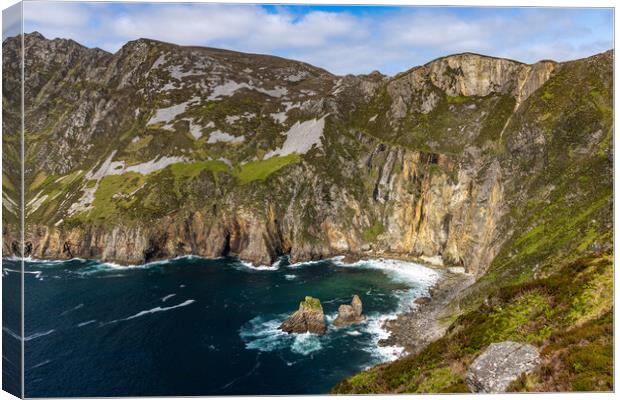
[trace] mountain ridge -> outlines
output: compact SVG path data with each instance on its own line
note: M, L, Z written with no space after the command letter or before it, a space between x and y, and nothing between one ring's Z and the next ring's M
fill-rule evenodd
M33 37L40 40L53 41L70 41L86 49L101 51L111 55L118 53L124 46L134 42L150 42L184 48L191 49L202 49L217 52L227 52L252 56L259 56L270 57L285 60L298 62L315 68L322 69L329 74L340 77L354 74L337 75L323 68L315 66L307 62L288 58L282 56L272 55L265 53L260 53L244 52L230 49L197 45L178 45L174 43L146 37L143 37L128 41L115 52L111 52L97 47L88 47L73 39L62 38L58 37L51 39L46 38L44 35L37 31L33 31L24 35L26 37ZM512 58L497 56L469 51L454 53L438 57L421 64L413 66L405 71L398 72L394 75L387 75L377 71L373 71L367 74L356 74L359 75L369 75L378 72L387 77L391 78L395 78L400 75L408 73L417 68L429 65L442 60L462 56L473 56L498 60L503 60L518 64L529 65L531 66L540 63L551 62L557 64L576 61L592 57L609 52L613 52L613 49L604 51L580 58L566 61L559 61L551 59L543 59L530 63L517 60ZM10 40L19 36L5 38L5 41Z
M239 236L230 251L259 264L269 264L286 252L296 261L344 253L426 257L442 256L446 261L482 273L499 248L497 222L507 211L503 201L487 195L503 193L502 162L495 154L506 130L522 104L559 70L576 62L527 64L469 53L443 57L391 78L376 74L338 77L304 63L273 57L174 45L149 39L130 42L114 54L101 53L61 39L47 40L36 34L25 35L27 62L44 64L27 69L27 114L35 116L27 131L46 129L60 146L53 150L48 141L34 140L26 153L35 159L46 160L43 170L31 172L26 201L30 206L31 221L44 217L47 232L32 242L33 254L43 258L79 255L124 263L135 263L189 253L217 256ZM331 198L341 184L356 186L354 192L340 196L336 209L348 209L358 216L351 234L344 226L332 226L329 205L319 198L312 200L322 217L304 223L302 210L280 210L270 223L268 213L259 217L241 210L242 222L236 215L240 205L233 200L222 220L211 227L212 235L224 237L214 249L193 237L183 237L181 249L169 242L180 233L162 232L141 237L139 248L123 250L90 242L93 234L101 240L118 228L131 237L146 234L134 218L154 212L138 204L122 206L117 197L97 202L98 185L120 175L111 170L100 170L108 157L110 165L153 179L179 163L199 164L218 193L225 198L247 182L260 194L262 178L245 178L247 166L268 164L268 178L287 165L306 179L327 178ZM51 176L66 179L78 173L82 198L64 188L69 198L61 200L52 188ZM153 218L169 219L169 212L185 214L178 192L169 194L172 205L159 204ZM461 178L471 183L479 179L479 192L453 193ZM475 202L473 218L449 203L457 198ZM321 166L321 157L348 166L338 174ZM450 231L453 221L459 229L476 230L476 239ZM316 222L323 227L307 239L306 223ZM80 102L51 105L46 99L60 100L69 95ZM365 163L368 171L356 184L354 171ZM352 157L351 149L363 147L365 162ZM453 198L448 202L424 193L429 189ZM161 190L140 178L141 186L151 185L146 198ZM227 176L229 188L217 188L219 176ZM331 146L347 142L343 153L332 153ZM190 208L205 218L197 199ZM413 193L404 188L411 178L416 182ZM67 225L88 227L80 235ZM609 52L588 58L592 60L609 57ZM191 176L174 177L197 184ZM367 215L363 210L367 201L373 215ZM379 247L374 236L387 240ZM489 211L493 222L482 222ZM440 178L431 175L438 164ZM88 177L98 175L96 183L89 183ZM94 148L109 149L102 155ZM105 210L98 214L96 202ZM55 53L59 45L65 55ZM134 105L134 116L126 113ZM443 121L438 130L434 121ZM59 117L49 117L53 109Z

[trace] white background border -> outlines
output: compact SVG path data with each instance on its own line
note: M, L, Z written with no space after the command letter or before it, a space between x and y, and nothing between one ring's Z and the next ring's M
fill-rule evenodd
M569 7L614 7L616 2L608 0L525 0L517 1L509 0L499 1L479 0L455 1L446 0L440 1L427 0L423 1L409 0L332 0L315 0L301 1L297 0L281 1L247 0L225 1L217 1L201 0L194 2L209 3L283 4L312 4L329 5L333 4L346 5L394 5L409 6L413 5L440 6L494 6ZM484 399L497 399L534 398L553 400L609 399L614 398L615 394L605 393L547 393L545 394L510 394L484 395ZM431 399L442 400L459 398L476 399L481 395L456 395L398 395L398 399ZM617 61L614 56L614 105L616 104L618 75ZM188 1L174 0L135 0L132 2L142 2L185 3ZM226 396L225 399L259 399L271 396L248 396L244 397L232 396ZM616 238L615 232L616 224L616 218L620 206L614 200L614 245ZM281 398L312 399L325 396L276 396ZM0 0L3 9L19 2L12 0ZM0 392L0 400L6 400L16 398L5 392ZM614 148L616 150L617 127L615 120L616 115L614 111ZM382 395L375 395L372 399L394 399L394 396ZM618 368L614 368L614 381L615 387L619 382ZM617 336L614 327L614 361L616 360ZM616 190L618 171L614 168L614 195ZM345 396L349 399L361 399L368 396ZM614 321L618 320L619 315L617 307L614 311ZM618 276L615 272L614 288L618 287ZM614 43L618 41L618 33L614 28ZM617 157L614 149L614 166L616 165ZM168 397L164 399L181 399L184 397ZM109 0L101 2L124 2L116 0ZM614 27L616 11L614 8ZM80 0L63 0L78 2ZM2 339L0 334L0 349ZM0 299L1 297L1 284L0 286Z

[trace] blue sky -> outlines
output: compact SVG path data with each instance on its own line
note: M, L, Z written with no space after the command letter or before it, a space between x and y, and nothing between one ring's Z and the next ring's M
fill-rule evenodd
M193 4L84 3L26 2L24 6L24 28L26 32L37 31L50 38L58 37L71 38L90 47L98 47L114 52L129 40L145 37L186 45L202 45L248 52L272 54L305 61L338 74L367 73L376 70L392 75L444 55L468 51L532 62L542 59L568 60L587 56L613 48L613 9L555 8L480 8L444 7L328 6L293 6Z

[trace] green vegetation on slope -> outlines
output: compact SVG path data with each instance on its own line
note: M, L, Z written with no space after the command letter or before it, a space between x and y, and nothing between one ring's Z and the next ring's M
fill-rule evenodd
M449 104L461 104L473 101L472 97L459 95L460 96L446 96L446 99Z
M251 161L234 170L222 161L214 160L175 163L161 170L145 175L133 172L106 176L99 182L91 209L69 218L65 221L71 225L92 221L100 223L120 221L150 221L177 210L183 201L194 201L198 207L205 204L204 198L214 197L213 192L220 184L231 189L237 184L244 185L254 181L264 181L276 172L290 164L300 162L301 158L297 153L282 157L273 157L266 160ZM45 188L57 178L52 176L35 179L35 185ZM61 183L75 181L76 175L72 174L64 178ZM92 180L85 183L87 188L93 188L98 182ZM63 188L53 185L56 191ZM223 183L220 177L225 178Z
M264 180L272 174L289 164L295 163L300 161L300 156L297 154L290 154L290 155L274 157L264 160L251 161L242 165L237 175L240 184L243 185L253 181Z
M170 168L173 175L179 178L187 178L192 179L198 177L202 171L210 171L216 173L229 171L229 167L223 161L215 160L209 160L205 161L201 161L189 163L181 162L170 165Z
M464 379L468 365L491 343L504 340L513 340L531 343L541 348L544 361L541 369L515 385L515 390L612 390L612 344L611 295L613 291L611 279L599 279L603 276L612 276L613 258L611 254L602 254L597 256L585 257L563 266L550 276L519 284L504 287L488 298L482 306L461 316L453 323L444 337L431 344L418 355L409 357L365 371L340 383L332 390L336 393L468 392ZM593 286L597 293L609 293L607 297L599 302L587 301L589 307L576 304L575 298L592 298Z
M89 214L89 218L93 220L104 219L111 215L116 215L118 209L126 208L133 203L134 199L131 195L143 185L144 181L144 176L138 173L133 172L129 172L121 175L112 175L102 178L95 194L95 198L92 205L93 207Z
M384 226L381 222L377 222L362 232L362 236L364 240L364 241L369 243L374 241L381 234L386 230Z
M520 106L507 127L501 145L506 151L498 155L508 176L503 185L509 212L503 217L507 239L484 275L457 302L461 315L452 323L446 336L431 344L419 354L363 372L338 384L333 391L338 393L434 392L469 391L464 382L466 370L474 359L491 343L506 340L524 341L536 345L543 355L543 367L515 383L512 389L534 391L613 390L613 251L613 202L611 153L612 103L609 60L605 55L596 62L592 59L565 64L549 81ZM506 101L506 110L512 106Z

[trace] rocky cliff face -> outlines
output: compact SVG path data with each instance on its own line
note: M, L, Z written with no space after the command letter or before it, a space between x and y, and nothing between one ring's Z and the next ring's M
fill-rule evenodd
M482 274L525 218L513 212L527 205L530 189L543 202L554 192L553 183L534 182L549 165L549 154L556 154L554 137L545 126L576 105L545 96L556 88L566 86L570 75L587 62L608 69L611 52L569 63L542 62L532 65L472 54L444 57L391 78L378 74L339 77L309 65L285 59L206 48L183 47L144 39L130 42L114 55L66 40L47 40L37 33L25 35L26 75L26 254L38 258L86 257L131 264L187 254L209 256L234 255L257 264L269 264L283 254L295 262L337 255L420 257L463 266L470 272ZM592 75L592 86L600 87L586 106L594 109L588 129L567 128L577 144L569 158L557 159L554 166L587 162L593 152L609 153L607 83ZM15 223L7 216L3 238L5 254L15 253L18 237ZM8 87L20 80L17 67L3 60ZM16 37L2 43L6 54L19 45ZM10 216L11 190L5 190L4 212Z
M420 66L420 76L429 76L431 70L455 73L451 93L442 98L442 91L431 87L417 92L416 69L394 78L387 100L395 98L397 92L403 101L380 103L393 116L372 135L444 156L453 162L459 174L446 185L436 186L432 192L436 199L447 199L439 193L452 193L451 201L461 199L467 206L453 208L450 226L459 220L460 234L453 236L459 250L466 246L464 265L477 274L471 286L448 293L441 287L428 308L423 307L393 322L401 327L394 338L412 346L416 354L370 369L337 384L333 393L371 393L501 391L613 391L613 267L613 52L609 52L566 63L547 62L526 66L497 61L497 69L480 66L480 77L487 76L487 84L479 82L445 59L444 66ZM517 359L507 364L495 363L488 351L511 347L505 344L518 343ZM488 94L474 102L465 94ZM425 210L438 214L446 208L431 207ZM466 216L477 222L463 225ZM445 84L437 80L436 88Z

